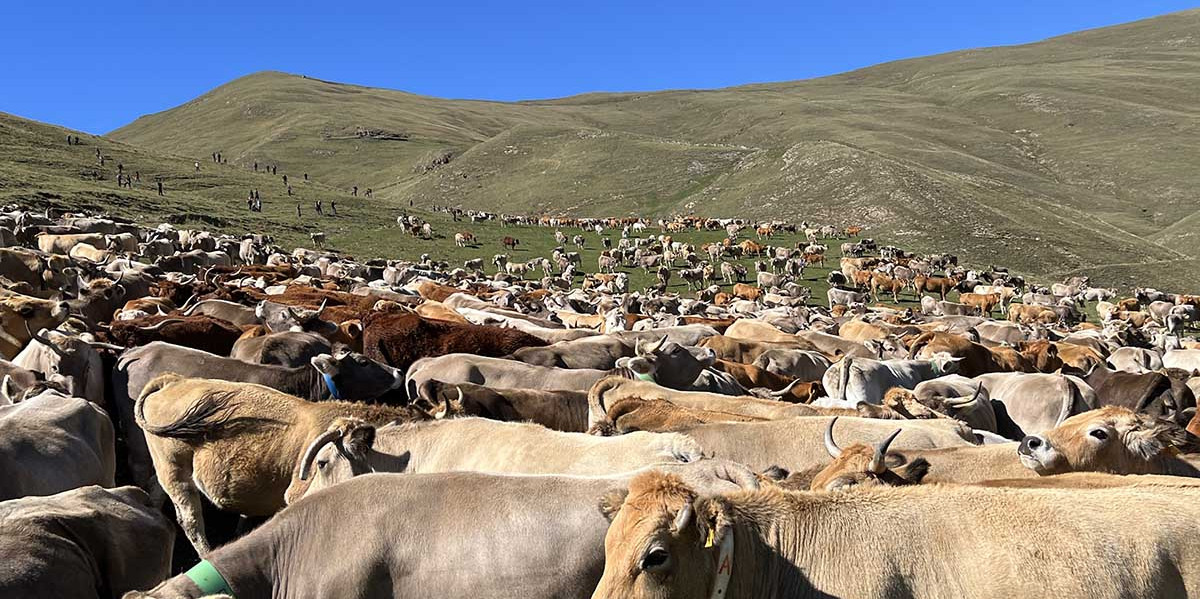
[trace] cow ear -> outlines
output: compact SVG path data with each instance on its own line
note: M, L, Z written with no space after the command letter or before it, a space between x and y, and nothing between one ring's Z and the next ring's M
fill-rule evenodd
M1145 460L1151 460L1161 455L1170 448L1180 447L1187 444L1187 433L1179 426L1171 422L1149 416L1139 418L1138 428L1125 437L1129 450Z
M310 363L320 372L329 375L335 375L338 371L337 364L333 357L328 354L321 354L310 359Z
M349 455L354 459L360 462L365 462L375 440L376 430L375 426L367 423L357 423L357 425L349 428L347 434L343 439L343 446Z
M724 499L719 497L713 497L695 500L696 523L700 530L700 537L707 547L711 539L711 546L716 547L720 546L726 534L731 534L732 528L732 509Z
M598 507L602 514L611 522L616 516L628 495L628 489L615 489L607 492L601 496L598 503Z

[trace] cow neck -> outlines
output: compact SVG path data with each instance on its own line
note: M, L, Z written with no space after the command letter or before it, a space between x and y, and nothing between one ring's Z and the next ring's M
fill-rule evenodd
M713 583L708 599L725 599L732 575L734 560L735 530L732 526L723 537L719 545ZM710 528L704 548L712 548L714 544L714 532Z

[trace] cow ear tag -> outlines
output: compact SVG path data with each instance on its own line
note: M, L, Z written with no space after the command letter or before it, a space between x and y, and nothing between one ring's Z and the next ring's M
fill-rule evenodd
M714 532L711 528L708 533L706 542L704 546L706 548L710 548L714 546Z

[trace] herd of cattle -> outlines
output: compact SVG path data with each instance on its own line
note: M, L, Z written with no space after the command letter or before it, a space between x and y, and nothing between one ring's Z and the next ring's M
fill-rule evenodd
M285 254L267 236L228 237L162 225L152 230L109 218L10 211L0 213L0 556L0 597L184 598L477 596L482 597L989 597L994 596L1181 597L1200 592L1200 453L1196 395L1200 390L1200 343L1186 336L1200 298L1143 289L1121 301L1080 278L1037 290L999 269L964 271L953 259L854 244L831 277L830 306L812 306L786 289L742 284L742 294L686 298L657 287L632 293L611 272L530 280L511 272L397 261L365 261L301 249ZM919 310L868 304L879 293L961 291L960 302L924 296ZM694 248L675 247L642 227L626 233L651 241L635 245L686 264ZM1088 322L1080 306L1100 299L1101 322ZM554 229L596 224L553 222Z

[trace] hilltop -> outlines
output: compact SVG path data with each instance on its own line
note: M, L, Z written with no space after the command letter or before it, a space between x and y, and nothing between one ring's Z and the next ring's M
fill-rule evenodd
M181 106L139 119L109 137L173 154L204 156L217 149L240 163L275 162L341 187L374 187L377 196L420 206L449 205L510 212L602 215L698 213L867 225L880 236L916 249L956 251L977 262L1005 262L1025 272L1054 276L1085 270L1113 283L1199 285L1200 175L1193 157L1200 138L1200 11L1188 11L1133 23L1077 33L1022 46L972 50L896 62L820 79L722 89L589 95L553 100L510 103L441 99L272 72L249 75L213 90Z

